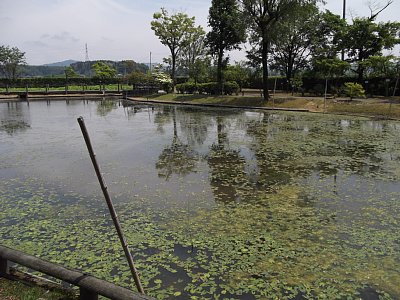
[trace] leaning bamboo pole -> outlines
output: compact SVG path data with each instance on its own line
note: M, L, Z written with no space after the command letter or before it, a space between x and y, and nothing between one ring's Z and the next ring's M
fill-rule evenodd
M122 246L127 260L133 277L137 288L138 292L144 294L144 290L141 283L138 273L134 265L133 259L127 243L125 238L117 215L112 201L110 196L104 179L101 173L100 168L97 162L96 158L85 123L83 117L80 117L77 119L79 124L91 159L93 165L107 204L110 213Z

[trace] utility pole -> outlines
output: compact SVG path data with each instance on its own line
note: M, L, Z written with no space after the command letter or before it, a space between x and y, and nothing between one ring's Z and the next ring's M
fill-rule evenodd
M342 19L345 20L346 20L346 0L343 0L343 6ZM344 61L344 48L341 53L341 60Z
M152 72L152 53L150 50L150 66L149 64L150 75Z
M85 60L84 69L85 69L84 73L85 73L84 75L88 74L89 78L91 74L90 69L90 62L88 48L87 43L85 43Z

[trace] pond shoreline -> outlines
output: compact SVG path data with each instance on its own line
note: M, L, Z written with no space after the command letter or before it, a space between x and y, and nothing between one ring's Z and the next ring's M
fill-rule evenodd
M214 104L210 104L190 103L179 101L166 101L154 100L142 98L128 98L124 100L143 103L164 104L174 104L190 106L214 107L219 108L239 108L243 109L266 110L276 110L281 111L304 112L310 112L310 110L309 109L297 108L284 108L274 107L276 108L271 107L247 106L236 105Z
M372 119L377 120L385 120L400 121L400 118L395 118L378 115L373 115L353 113L339 112L335 112L325 111L327 112L313 110L305 108L295 108L273 107L252 106L240 105L229 105L216 103L214 104L210 104L187 102L179 101L157 100L150 99L146 98L134 98L130 97L124 100L126 100L138 103L166 104L173 104L189 106L211 107L220 108L229 108L248 109L255 110L276 111L299 112L318 114L345 116L359 117Z
M331 110L329 108L325 111L319 107L318 101L324 101L320 99L308 99L298 98L309 102L305 105L298 105L299 107L270 106L250 105L241 103L236 104L234 100L232 104L219 103L217 99L214 103L199 103L192 100L185 101L161 99L154 99L153 96L151 98L137 97L129 97L123 99L134 102L158 104L173 104L189 106L211 107L220 108L227 108L246 109L272 111L305 112L310 113L345 116L350 116L367 118L375 120L387 120L400 121L400 117L394 117L383 114L377 111L363 111L363 109L356 111L352 109L360 106L355 99L353 103L340 104L347 107L347 109L343 111ZM10 95L0 94L0 103L13 102L50 101L77 100L88 99L86 100L109 98L118 98L122 99L123 94L113 93L110 92L109 94L97 93L62 94L58 93L40 94L34 94L29 96L29 98L21 98L17 95Z

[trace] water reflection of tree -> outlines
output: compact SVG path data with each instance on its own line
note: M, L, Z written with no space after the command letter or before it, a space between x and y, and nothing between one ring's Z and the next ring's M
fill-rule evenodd
M117 104L115 101L111 100L103 100L98 102L97 103L97 109L96 111L99 116L103 116L103 117L107 115L113 110L117 108Z
M295 179L308 177L312 173L316 173L320 176L337 176L340 170L345 170L358 174L377 173L383 171L383 160L381 156L385 151L385 128L380 128L361 120L345 121L339 118L325 119L325 120L315 117L308 118L303 115L282 115L264 114L264 118L260 121L253 121L249 123L247 133L255 139L251 147L256 154L258 168L257 181L260 189L273 189L278 185L286 184Z
M228 137L224 121L227 121L221 116L216 116L217 130L217 142L212 144L209 152L207 156L207 161L210 168L210 184L216 200L224 202L241 201L249 201L252 197L252 188L245 170L246 164L245 158L240 154L239 150L230 149Z
M1 111L2 116L0 122L0 131L3 131L10 135L13 135L17 133L26 131L27 129L31 128L30 123L30 119L29 110L28 106L24 105L23 103L17 102L9 102L3 105L3 109Z
M211 121L211 117L207 114L208 110L204 110L197 108L186 107L182 107L178 110L182 112L179 116L179 121L182 132L186 137L188 144L192 146L201 145L204 143L207 138L208 134L208 128L212 125Z
M168 119L172 118L173 128L173 138L171 144L166 146L161 153L156 164L156 167L159 171L159 176L168 180L172 174L177 174L181 176L184 176L194 171L198 160L198 156L194 150L188 145L183 143L178 136L176 107L164 107L162 111L156 113L155 122L159 125L158 130L163 130L163 125L167 123Z

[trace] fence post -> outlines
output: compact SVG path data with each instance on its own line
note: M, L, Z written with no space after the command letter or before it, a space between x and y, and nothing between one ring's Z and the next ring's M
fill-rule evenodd
M0 277L4 277L9 274L9 271L8 260L2 257L0 257Z
M79 299L82 300L98 300L98 294L94 292L88 290L84 288L80 287L80 294Z

